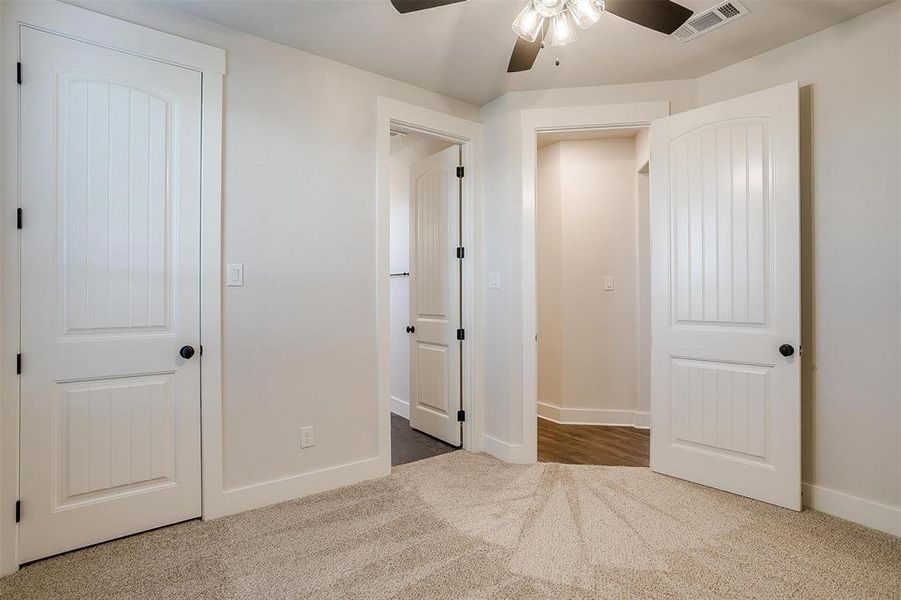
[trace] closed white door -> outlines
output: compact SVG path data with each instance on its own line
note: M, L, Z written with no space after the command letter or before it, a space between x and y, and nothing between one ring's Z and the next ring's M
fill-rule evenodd
M799 130L798 85L792 83L655 121L651 128L652 346L652 412L651 467L656 471L790 508L800 510Z
M199 262L201 75L197 72L24 27L21 34L23 81L21 88L21 204L24 210L21 237L21 510L19 561L23 562L200 515ZM188 359L179 354L185 346L198 351Z
M459 147L452 146L410 167L410 310L412 331L410 335L410 421L412 427L456 446L461 445L461 425L457 414L461 407L461 343L457 339L457 331L460 326L460 287L461 268L456 253L460 238L460 184L456 172L459 161Z

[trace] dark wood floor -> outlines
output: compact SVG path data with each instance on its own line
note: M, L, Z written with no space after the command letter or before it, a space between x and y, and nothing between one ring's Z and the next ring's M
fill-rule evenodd
M630 427L583 425L565 425L538 418L538 462L552 462L570 464L649 467L649 453L650 431Z
M391 418L391 444L392 466L395 466L428 458L457 450L458 448L416 430L411 427L408 419L392 413Z

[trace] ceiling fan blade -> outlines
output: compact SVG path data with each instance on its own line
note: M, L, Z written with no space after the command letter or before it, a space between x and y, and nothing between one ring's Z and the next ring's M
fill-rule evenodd
M669 0L605 0L605 10L615 15L643 26L668 35L673 33L691 17L693 11Z
M457 3L465 0L391 0L391 2L398 12L402 13L406 13L418 11L442 6Z
M516 35L516 41L508 66L507 72L510 73L530 70L534 63L541 48L541 41L540 37L534 42L530 42Z

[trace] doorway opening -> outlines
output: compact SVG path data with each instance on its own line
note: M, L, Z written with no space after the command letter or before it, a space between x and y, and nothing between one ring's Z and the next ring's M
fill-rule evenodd
M463 307L462 227L461 146L454 142L394 125L391 131L390 158L389 346L391 419L391 465L395 466L455 451L463 445L463 346L461 338Z
M544 462L649 467L650 435L650 270L648 130L645 126L614 129L545 131L537 135L536 221L537 395L538 460Z

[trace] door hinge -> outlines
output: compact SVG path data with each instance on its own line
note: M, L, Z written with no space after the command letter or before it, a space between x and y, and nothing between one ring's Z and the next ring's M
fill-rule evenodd
M463 341L465 338L465 330L461 328L456 330L456 336L457 340Z
M17 62L16 74L17 78L17 84L21 85L22 83L22 64L21 62Z
M21 519L21 501L17 500L15 504L15 523L19 523Z
M202 356L203 354L203 347L201 344L199 347L199 355Z
M23 225L23 209L18 207L17 212L17 229L22 229Z
M457 247L456 252L456 257L459 259L463 259L465 254L464 248L462 247Z
M465 410L462 410L462 409L457 411L457 421L460 422L465 422Z
M463 178L464 176L464 167L462 166L457 166L456 169L456 174L457 178Z
M22 357L21 353L18 353L16 359L16 375L20 375L22 371Z

